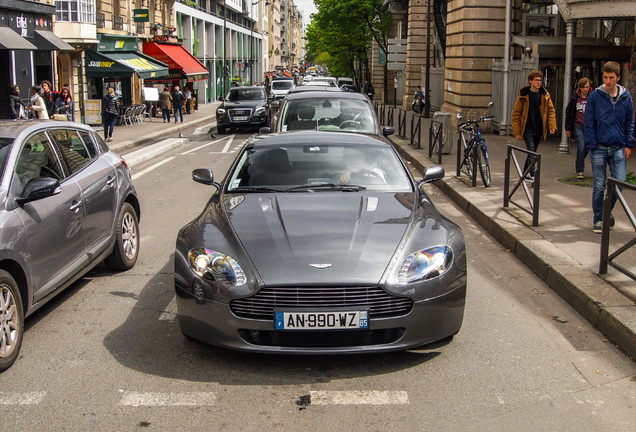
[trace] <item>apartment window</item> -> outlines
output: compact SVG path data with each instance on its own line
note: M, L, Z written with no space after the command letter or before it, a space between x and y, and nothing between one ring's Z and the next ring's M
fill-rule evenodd
M55 0L56 12L56 21L61 22L95 23L95 0Z

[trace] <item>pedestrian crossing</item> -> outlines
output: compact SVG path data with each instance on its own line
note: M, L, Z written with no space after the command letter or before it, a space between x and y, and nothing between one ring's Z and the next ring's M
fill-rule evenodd
M375 391L371 390L359 391L350 390L346 391L324 391L310 391L309 394L296 397L285 397L285 401L274 401L277 405L283 402L293 405L301 405L305 407L312 405L326 406L343 405L363 406L368 405L372 406L385 405L406 405L410 404L408 393L404 391ZM227 392L220 396L215 392L143 392L119 390L118 405L129 407L205 407L213 406L220 402L219 397L228 398ZM22 406L46 404L48 396L53 403L56 399L54 394L44 391L36 391L32 392L0 392L0 411L3 406ZM225 399L222 403L229 403Z

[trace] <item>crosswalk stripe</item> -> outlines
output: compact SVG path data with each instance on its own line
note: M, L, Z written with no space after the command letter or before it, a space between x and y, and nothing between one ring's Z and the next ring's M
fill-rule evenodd
M404 391L310 391L311 401L311 405L381 405L404 404L409 404L408 394Z
M40 403L46 394L46 392L0 392L0 405L36 405Z
M132 406L209 406L214 405L216 401L216 397L215 393L209 392L185 392L181 393L145 392L123 392L119 405Z

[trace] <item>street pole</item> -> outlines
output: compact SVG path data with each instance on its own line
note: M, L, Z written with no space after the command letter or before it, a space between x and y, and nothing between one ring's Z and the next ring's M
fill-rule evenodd
M226 10L227 6L224 2L223 15L223 59L222 71L223 75L223 86L221 95L224 100L226 89L226 82L227 78L226 67L226 38L227 34L226 25Z
M424 118L430 118L430 44L431 22L430 13L431 15L431 4L432 0L427 0L427 23L426 54L426 63L425 86L425 92L424 96L425 100L425 105Z

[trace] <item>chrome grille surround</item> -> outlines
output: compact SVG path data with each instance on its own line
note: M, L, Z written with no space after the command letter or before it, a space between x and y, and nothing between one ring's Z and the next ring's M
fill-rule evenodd
M241 318L269 320L273 319L275 309L312 308L325 310L331 308L352 307L369 308L369 319L395 317L407 315L413 309L413 302L410 298L394 296L376 286L364 287L352 286L331 286L317 287L293 286L291 287L267 287L250 297L232 300L230 306L232 313Z
M251 117L252 113L252 109L248 108L243 108L239 109L229 109L229 114L231 117L238 116L244 116Z

